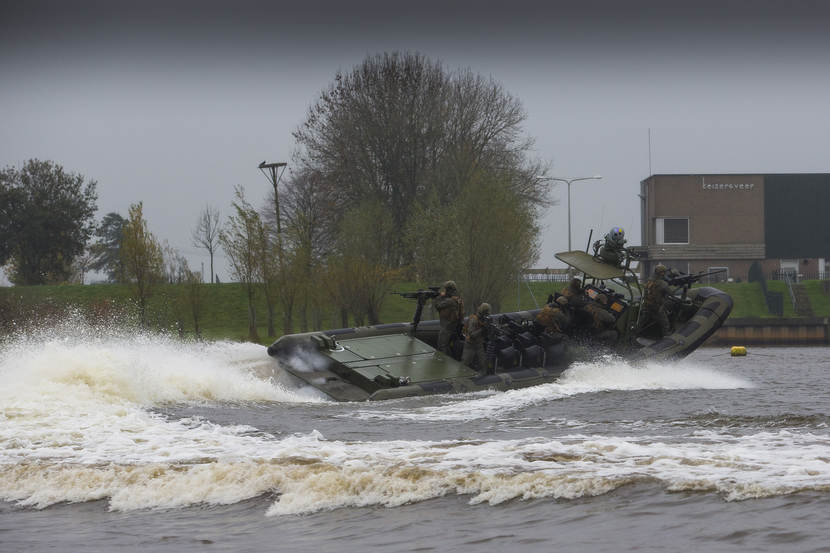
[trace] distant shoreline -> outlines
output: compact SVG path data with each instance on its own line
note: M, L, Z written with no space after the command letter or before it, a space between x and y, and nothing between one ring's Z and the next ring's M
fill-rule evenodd
M830 317L800 317L798 318L729 318L719 330L706 342L705 346L734 345L795 346L830 346Z

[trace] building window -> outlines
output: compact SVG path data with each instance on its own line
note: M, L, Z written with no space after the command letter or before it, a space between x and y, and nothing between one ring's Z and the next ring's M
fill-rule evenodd
M689 244L689 218L656 218L656 244Z

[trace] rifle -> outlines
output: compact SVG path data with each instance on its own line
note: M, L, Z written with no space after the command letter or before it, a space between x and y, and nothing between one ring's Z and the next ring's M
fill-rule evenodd
M418 325L421 319L423 308L427 300L440 296L440 287L436 286L432 286L427 289L423 289L412 292L391 292L408 299L417 299L417 304L410 333L411 337L415 335Z

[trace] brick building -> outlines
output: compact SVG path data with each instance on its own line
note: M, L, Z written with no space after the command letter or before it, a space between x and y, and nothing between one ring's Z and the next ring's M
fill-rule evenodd
M641 267L644 278L660 263L687 272L709 271L718 268L727 268L723 278L746 280L751 264L757 260L767 278L779 278L784 274L804 278L830 278L830 173L816 174L692 174L652 175L641 182L641 224L642 240Z

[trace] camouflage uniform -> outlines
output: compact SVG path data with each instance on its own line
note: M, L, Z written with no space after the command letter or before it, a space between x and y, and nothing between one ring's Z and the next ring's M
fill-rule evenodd
M440 328L438 337L437 348L440 351L448 355L452 355L450 343L453 336L457 335L459 322L463 317L464 311L463 306L463 302L453 281L447 281L444 285L440 295L434 299L434 306L438 312L439 316L439 324Z
M477 313L469 316L464 331L465 340L462 358L462 363L472 368L476 367L481 373L486 372L487 364L484 345L490 312L490 308L489 304L483 303L479 308Z
M608 302L607 297L603 294L598 294L596 301L589 301L583 309L590 314L593 320L593 336L599 341L607 343L615 343L618 337L618 333L614 327L616 323L616 319L605 307Z
M582 288L580 280L577 278L573 278L563 289L561 293L567 300L568 305L573 309L579 309L585 306L587 299Z
M560 301L559 305L551 304L547 304L536 317L536 321L544 328L544 332L551 335L562 334L566 330L570 323L570 316L560 305L567 305L567 301Z
M589 324L588 319L589 315L585 309L588 302L588 298L584 291L578 278L573 278L561 292L562 295L556 300L559 304L563 297L566 302L562 306L567 306L570 318L569 323L577 334Z
M643 312L640 325L641 330L647 326L650 322L656 322L660 329L661 337L670 333L670 325L664 305L667 297L671 292L670 286L664 277L666 272L666 267L662 265L658 265L652 278L647 281L645 295L642 306Z
M594 325L593 325L596 330L602 331L614 326L616 320L612 314L604 307L607 303L607 297L603 294L599 294L596 301L590 301L585 305L584 310L590 314L593 320Z

